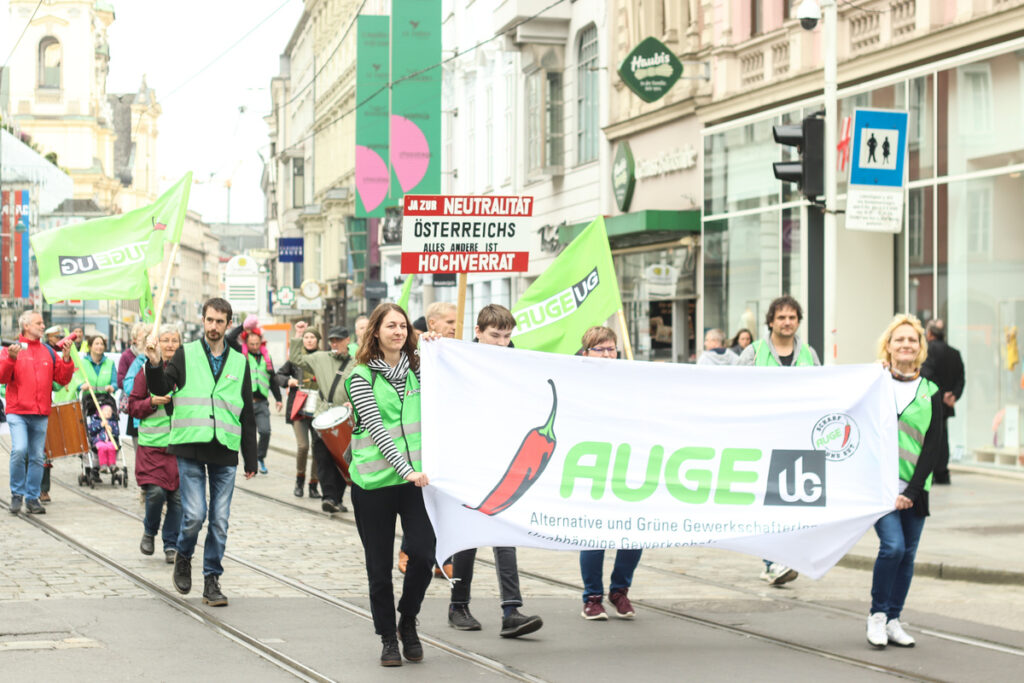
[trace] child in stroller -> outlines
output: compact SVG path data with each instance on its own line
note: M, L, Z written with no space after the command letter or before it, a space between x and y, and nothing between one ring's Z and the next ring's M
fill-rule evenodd
M110 484L126 483L126 474L117 465L117 454L120 448L118 421L116 415L116 404L113 397L108 394L96 394L99 405L99 413L89 394L84 394L83 400L87 421L87 432L92 452L83 457L83 474L80 478L80 484L85 483L91 485L101 482L100 472L101 468L108 469L112 476ZM106 420L113 437L112 443L104 427L101 413Z

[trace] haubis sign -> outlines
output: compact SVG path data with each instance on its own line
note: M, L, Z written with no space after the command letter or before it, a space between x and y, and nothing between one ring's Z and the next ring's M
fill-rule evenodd
M529 252L536 231L533 222L533 196L462 196L406 195L403 207L401 272L405 274L448 273L496 273L526 272L529 268Z
M648 37L636 46L623 60L618 70L619 74L626 86L645 102L652 102L662 97L681 77L684 66L671 50L655 37Z

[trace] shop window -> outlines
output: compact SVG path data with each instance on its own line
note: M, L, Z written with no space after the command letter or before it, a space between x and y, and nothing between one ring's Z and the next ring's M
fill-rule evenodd
M577 58L577 163L585 163L598 159L599 123L598 36L596 27L592 25L581 32L578 43Z
M38 87L43 88L59 89L61 85L61 77L62 55L61 46L58 40L50 35L42 39L39 44L38 55L39 70L38 77Z
M968 184L966 199L966 227L967 249L970 254L988 256L991 251L992 207L992 187L985 181L975 181Z
M908 255L911 263L920 263L924 257L924 223L922 195L919 191L909 192L908 203Z

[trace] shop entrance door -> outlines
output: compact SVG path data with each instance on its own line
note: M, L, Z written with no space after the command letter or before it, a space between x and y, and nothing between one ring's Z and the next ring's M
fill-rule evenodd
M696 296L665 300L634 300L625 302L626 314L635 360L681 363L693 362L696 350L694 344L694 327L696 303Z

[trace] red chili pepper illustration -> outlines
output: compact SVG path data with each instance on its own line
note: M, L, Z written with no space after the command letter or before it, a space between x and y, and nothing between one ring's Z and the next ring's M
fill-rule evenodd
M851 432L851 427L848 423L845 428L844 437L841 447L845 447L845 446L849 439Z
M543 472L553 453L556 443L553 427L557 405L557 396L554 383L549 378L553 396L553 403L548 420L542 427L532 429L525 437L503 476L478 507L464 506L491 516L500 513L515 503L533 484Z

